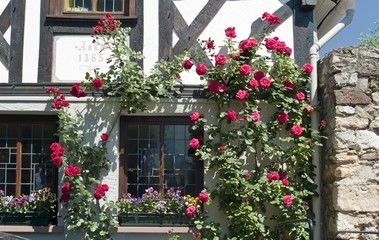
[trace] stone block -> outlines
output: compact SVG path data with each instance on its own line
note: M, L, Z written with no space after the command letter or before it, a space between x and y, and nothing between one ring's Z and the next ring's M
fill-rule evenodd
M351 89L349 90L334 90L334 92L336 100L336 104L339 105L347 105L351 106L360 105L366 105L372 103L371 98L366 95L362 90L355 89Z
M339 211L350 212L379 212L379 185L357 186L352 185L348 186L344 185L345 186L336 186L333 192L334 206L335 210Z
M341 87L352 86L356 86L358 81L358 75L356 72L352 73L351 72L343 71L344 72L336 73L333 77L333 79L335 83L335 86L341 88Z
M376 226L377 228L377 225L375 219L375 215L367 214L345 213L339 213L341 212L337 213L335 219L336 223L334 231L351 230L360 230L373 231L377 231ZM339 234L337 239L350 239L348 240L362 239L362 237L364 237L363 239L367 240L371 240L377 239L375 235L363 235L359 236L358 234Z
M355 115L354 116L344 117L337 117L336 120L336 126L337 130L339 128L358 129L364 129L368 127L369 125L369 120L364 118L361 118Z
M358 162L359 158L358 159L357 152L354 150L349 150L351 151L347 151L339 153L338 153L334 156L331 157L331 158L334 162L338 164L342 164L353 163Z
M339 116L352 115L356 113L356 111L354 107L350 106L336 106L336 115Z
M358 130L354 131L352 130L349 130L345 131L337 132L335 133L335 137L333 140L333 146L337 149L355 149L359 150L370 149L379 149L379 136L374 133L374 132L366 130Z
M358 164L351 164L349 165L345 165L336 167L334 171L334 176L338 178L344 178L353 176L357 172L361 169L361 166Z

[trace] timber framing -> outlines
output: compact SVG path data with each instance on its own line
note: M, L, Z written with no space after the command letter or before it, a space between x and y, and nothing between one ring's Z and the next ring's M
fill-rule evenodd
M3 36L7 30L10 26L11 16L11 2L9 2L6 7L0 15L0 61L9 71L9 60L10 50L10 46Z

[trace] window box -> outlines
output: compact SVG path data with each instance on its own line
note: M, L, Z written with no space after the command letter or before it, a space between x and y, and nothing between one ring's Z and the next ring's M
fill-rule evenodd
M27 213L6 213L2 212L4 213L0 213L0 225L12 225L33 226L48 226L50 222L50 214L46 213L37 213L33 212Z
M191 226L191 219L184 214L174 214L152 213L121 213L118 217L119 225L122 226Z

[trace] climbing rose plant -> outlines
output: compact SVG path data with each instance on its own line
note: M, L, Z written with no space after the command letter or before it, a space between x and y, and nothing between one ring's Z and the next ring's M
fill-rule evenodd
M213 39L199 41L197 48L176 57L171 61L158 61L149 76L145 76L138 62L142 59L142 55L129 48L126 43L130 29L120 27L120 22L107 14L93 30L94 42L111 52L108 62L112 64L107 72L94 71L94 76L88 73L82 83L75 83L70 89L70 95L79 98L87 96L89 92L107 97L116 97L120 104L117 119L124 110L130 113L147 110L146 102L159 102L159 97L169 97L175 85L179 83L180 72L193 69L205 83L204 89L209 100L215 101L217 124L208 124L202 113L192 112L189 117L195 130L205 131L204 139L192 138L189 143L189 148L194 149L196 157L205 162L205 171L214 170L217 176L217 183L210 196L203 192L197 197L201 202L211 204L211 196L218 196L219 207L226 215L228 222L227 239L274 239L273 227L275 222L312 217L310 201L314 192L312 153L318 144L319 132L310 128L310 113L315 110L315 106L311 106L307 98L309 75L313 70L311 65L297 66L291 57L292 51L279 37L267 38L274 25L280 23L280 18L265 12L261 18L267 21L267 26L260 35L238 42L234 40L238 35L235 27L225 28L225 39L221 52L217 52ZM101 172L107 171L110 163L106 156L106 145L116 122L110 123L107 131L99 134L97 144L90 146L84 143L83 127L84 123L79 113L69 113L70 104L57 87L51 87L47 89L53 101L52 108L58 113L60 143L51 144L51 155L53 163L63 171L60 201L67 210L65 221L69 231L83 231L86 239L111 239L109 229L118 225L114 217L117 212L117 204L107 199L108 185L101 182ZM195 238L208 239L218 239L222 238L219 224L207 220L195 203L186 207L186 215L192 219L195 227L193 234ZM308 239L306 227L300 224L285 230L290 239ZM207 65L202 56L207 56L213 61L212 65ZM171 235L170 239L178 239L179 235Z

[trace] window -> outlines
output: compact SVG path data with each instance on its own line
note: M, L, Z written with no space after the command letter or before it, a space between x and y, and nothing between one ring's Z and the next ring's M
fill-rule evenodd
M161 117L157 118L149 117L126 117L121 119L121 148L123 152L120 158L120 196L127 192L135 196L141 196L149 186L162 193L169 188L179 189L185 194L197 195L201 191L203 184L203 171L202 162L196 159L193 150L189 149L188 145L190 140L195 135L191 130L191 124L188 117L183 118L175 117Z
M45 187L49 187L56 192L57 180L57 169L52 165L50 155L50 144L55 141L56 125L56 117L52 116L23 116L1 116L0 125L0 189L4 190L6 195L12 195L29 194L34 191Z
M48 18L58 18L78 20L93 19L97 20L103 15L108 12L112 14L115 18L120 19L131 19L135 18L136 0L63 0L50 0L50 6Z

